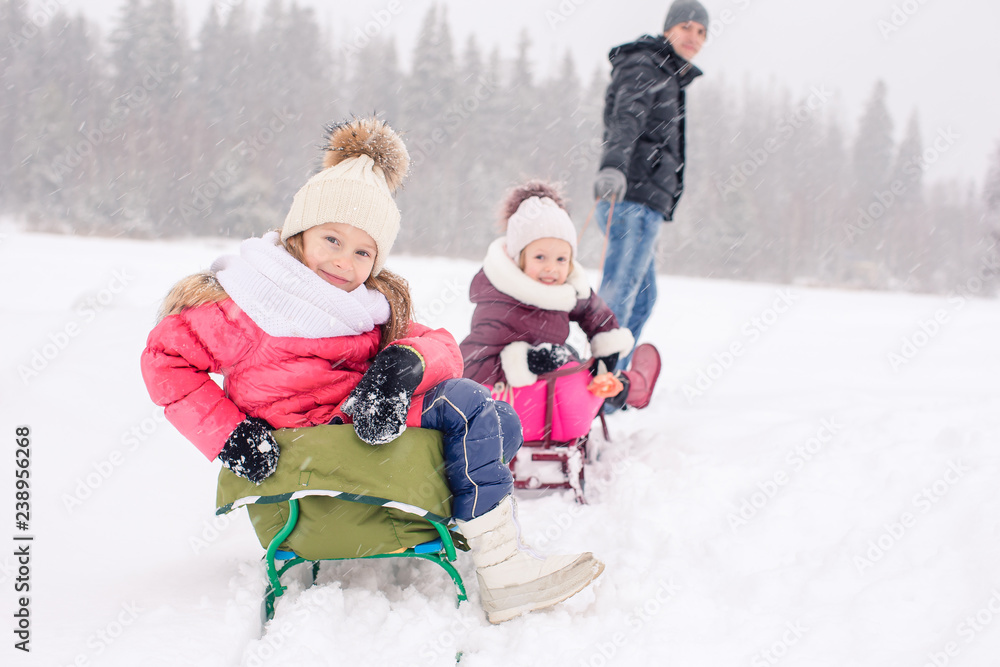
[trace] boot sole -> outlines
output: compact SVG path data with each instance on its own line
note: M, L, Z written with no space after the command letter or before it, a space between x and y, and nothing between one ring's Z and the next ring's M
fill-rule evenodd
M570 565L545 578L549 581L555 580L555 585L542 589L538 589L538 582L531 582L520 585L491 590L481 586L481 595L489 595L489 599L483 596L482 603L490 623L497 624L517 617L525 613L550 607L569 598L584 589L604 571L604 563L596 559L590 554L586 554ZM539 594L546 594L543 598L539 599Z

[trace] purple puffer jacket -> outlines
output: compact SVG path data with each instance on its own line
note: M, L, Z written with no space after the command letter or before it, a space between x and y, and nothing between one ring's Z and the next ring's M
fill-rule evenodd
M465 365L464 376L489 387L501 381L512 387L528 386L537 381L537 376L528 369L527 352L530 347L544 343L565 344L570 332L570 322L577 322L590 341L593 356L607 356L615 353L626 354L633 346L633 337L627 329L620 328L614 315L607 305L590 287L583 269L575 261L567 282L562 285L546 285L529 278L506 253L504 239L500 237L490 245L482 269L473 279L470 290L470 300L476 305L469 334L460 345Z

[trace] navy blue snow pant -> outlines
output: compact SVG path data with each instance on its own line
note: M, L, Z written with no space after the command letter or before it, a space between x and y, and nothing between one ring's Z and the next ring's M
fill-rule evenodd
M507 403L492 399L490 392L483 386L469 379L452 379L435 386L424 397L421 427L441 431L443 435L446 480L453 494L453 518L467 520L484 514L497 506L502 499L513 492L513 479L509 464L523 442L521 423L514 409Z

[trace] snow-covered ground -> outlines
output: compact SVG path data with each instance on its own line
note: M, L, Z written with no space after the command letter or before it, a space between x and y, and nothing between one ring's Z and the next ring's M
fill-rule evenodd
M169 425L147 397L137 363L159 301L173 282L237 246L228 241L146 242L23 234L5 227L0 238L2 348L0 494L8 528L0 538L0 612L6 620L3 665L203 666L450 665L461 650L463 666L565 665L570 667L659 664L694 666L995 665L1000 649L1000 353L1000 302L978 299L973 267L953 298L837 291L662 277L659 304L646 336L664 355L663 375L649 410L614 415L600 461L588 469L590 505L576 506L568 493L522 494L521 514L528 538L546 552L594 550L608 566L593 588L551 610L490 627L478 608L475 576L468 556L459 563L474 599L456 610L451 583L433 564L377 562L324 564L317 588L294 586L261 639L258 635L262 552L243 511L222 519L213 516L217 464L208 462ZM465 297L475 263L394 256L389 266L411 279L420 319L464 337L472 310ZM17 426L30 426L30 528L16 530L14 471ZM30 541L30 654L15 650L18 572L16 536Z

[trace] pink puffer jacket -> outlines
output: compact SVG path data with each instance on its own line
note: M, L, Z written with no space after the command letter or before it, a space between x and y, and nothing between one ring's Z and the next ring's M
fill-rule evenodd
M204 303L164 318L151 332L141 359L142 374L153 402L164 407L167 419L209 459L216 458L232 431L247 415L263 419L276 428L313 426L328 423L337 415L347 424L352 420L340 411L340 404L357 385L378 350L379 329L360 335L314 339L270 336L259 327L229 298L221 301ZM439 383L462 375L463 365L458 345L450 333L411 322L408 336L393 343L413 347L425 360L425 371L408 414L407 425L419 428L423 393ZM221 374L224 379L224 390L208 374Z

